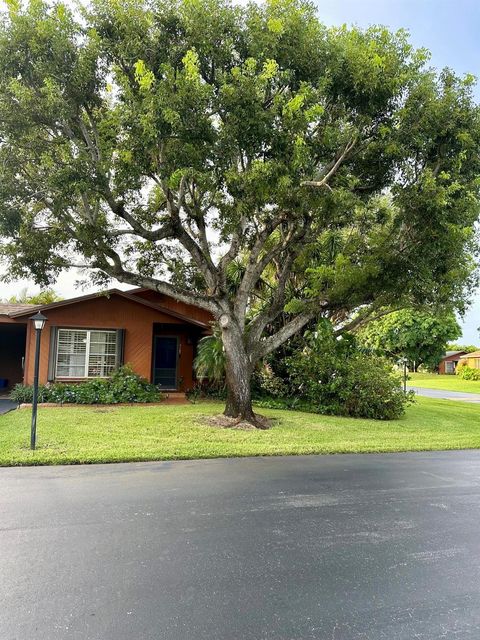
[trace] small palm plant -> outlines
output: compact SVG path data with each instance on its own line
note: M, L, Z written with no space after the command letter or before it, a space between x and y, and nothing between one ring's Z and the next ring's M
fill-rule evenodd
M225 382L225 355L221 338L217 329L212 335L204 337L199 341L197 355L194 362L194 365L197 377L202 381L205 379L219 387L224 386Z

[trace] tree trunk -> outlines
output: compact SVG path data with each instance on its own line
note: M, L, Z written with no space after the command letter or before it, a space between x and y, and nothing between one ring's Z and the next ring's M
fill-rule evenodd
M223 345L225 350L226 370L227 400L224 415L246 421L260 427L252 409L251 390L251 378L252 372L250 362L246 351L242 333L233 318L224 316L221 324Z
M239 384L238 380L231 380L227 374L227 399L224 414L229 417L237 418L255 424L256 422L252 406L251 396L251 392L248 384L245 384L243 381Z

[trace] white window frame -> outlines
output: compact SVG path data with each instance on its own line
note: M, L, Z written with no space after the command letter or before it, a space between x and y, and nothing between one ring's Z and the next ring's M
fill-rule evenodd
M455 372L455 362L453 361L447 361L449 360L445 361L445 373L448 374L454 374Z
M89 329L74 327L63 327L58 329L58 333L55 358L55 379L99 379L97 378L104 379L109 377L109 375L99 376L94 376L88 375L90 366L91 336L92 333L109 333L115 335L115 363L113 369L115 370L118 365L118 357L117 346L118 334L115 329ZM60 334L62 331L69 332L81 331L86 333L86 342L85 355L84 374L83 376L73 375L75 376L58 375L58 362L60 343ZM108 356L113 354L104 354Z

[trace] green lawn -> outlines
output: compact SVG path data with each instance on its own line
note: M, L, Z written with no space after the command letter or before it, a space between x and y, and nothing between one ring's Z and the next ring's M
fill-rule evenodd
M417 404L408 408L406 416L401 420L389 422L321 416L307 413L262 409L262 413L278 419L269 431L240 431L204 426L199 421L202 415L220 413L221 404L203 403L195 405L173 406L96 408L90 407L40 408L38 418L38 448L36 452L29 451L29 409L18 410L0 417L0 465L82 463L245 456L331 453L480 448L480 405L419 398Z
M419 387L463 392L480 393L480 381L471 381L465 380L455 375L441 375L429 373L410 373L408 384Z

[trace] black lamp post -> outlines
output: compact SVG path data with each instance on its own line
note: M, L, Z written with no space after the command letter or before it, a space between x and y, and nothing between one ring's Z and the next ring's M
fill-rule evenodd
M38 394L39 372L40 350L41 332L43 329L47 320L45 316L39 312L29 318L33 323L36 333L35 359L34 368L34 382L33 395L32 410L31 433L31 449L35 451L36 443L36 428L37 414Z

